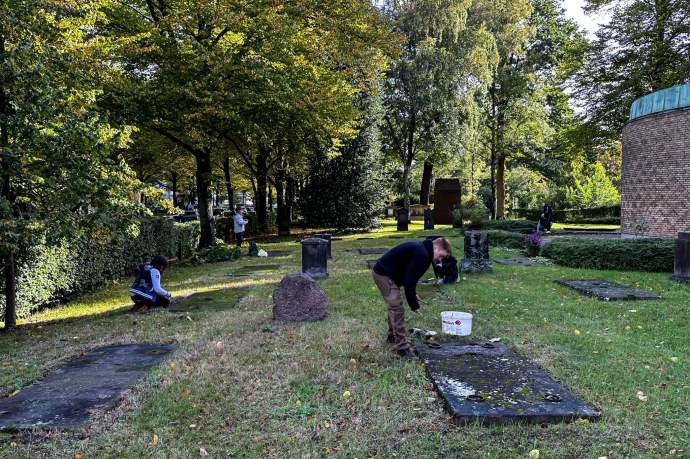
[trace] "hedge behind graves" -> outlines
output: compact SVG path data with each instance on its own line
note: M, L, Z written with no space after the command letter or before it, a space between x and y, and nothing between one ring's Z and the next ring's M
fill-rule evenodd
M486 230L500 230L521 233L528 233L536 230L537 222L530 220L492 220L488 221L482 222L481 229Z
M670 239L635 239L631 240L611 239L598 240L590 239L563 238L554 240L542 247L542 255L552 259L558 264L571 267L595 269L658 272L668 272L673 271L674 257L674 241Z
M516 248L520 249L524 247L524 235L520 233L500 230L489 230L488 233L490 247Z
M119 277L130 275L138 265L149 261L158 254L173 257L190 258L198 245L199 231L198 222L176 223L168 219L157 218L143 221L137 237L128 237L124 234L97 235L91 234L82 234L55 244L38 243L29 248L18 262L17 291L17 316L22 319L41 308L48 307L103 286L108 282ZM0 316L4 315L4 282L0 277Z

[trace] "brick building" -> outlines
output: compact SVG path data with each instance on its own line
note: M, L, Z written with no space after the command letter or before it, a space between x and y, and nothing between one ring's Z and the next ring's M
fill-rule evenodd
M658 91L636 100L631 108L630 120L623 130L623 146L621 192L621 232L624 237L651 236L664 237L675 237L679 231L690 231L690 84Z

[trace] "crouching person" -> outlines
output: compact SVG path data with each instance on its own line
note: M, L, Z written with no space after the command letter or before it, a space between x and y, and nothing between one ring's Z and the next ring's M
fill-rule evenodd
M167 308L170 304L171 294L161 287L161 275L167 267L168 263L167 259L163 256L158 256L152 260L150 264L141 265L137 270L136 277L130 289L131 297L134 303L133 312L146 312L149 308L156 307L162 307Z
M402 243L387 252L378 260L373 269L373 280L380 291L388 307L388 342L393 343L398 354L403 358L409 358L414 357L411 347L406 335L404 309L400 288L403 286L408 305L414 312L418 312L420 306L416 293L416 287L419 280L425 273L433 261L436 266L451 255L451 244L446 238L439 238L432 241L428 240Z

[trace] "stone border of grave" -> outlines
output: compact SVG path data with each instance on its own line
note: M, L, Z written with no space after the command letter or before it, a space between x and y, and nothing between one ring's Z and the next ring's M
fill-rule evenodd
M602 301L621 301L654 300L661 299L661 296L655 294L655 293L610 281L599 279L562 279L553 281L558 284L580 293L581 295L598 299ZM612 289L618 289L630 292L628 296L606 296L598 292L598 290L603 290L607 288ZM609 285L600 289L593 287L579 286L572 283L580 283L583 282L595 282Z

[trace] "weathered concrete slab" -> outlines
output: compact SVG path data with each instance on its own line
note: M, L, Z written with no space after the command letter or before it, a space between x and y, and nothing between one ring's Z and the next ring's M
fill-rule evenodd
M572 392L554 380L535 364L500 343L474 343L469 340L455 341L420 341L416 346L420 358L425 362L428 373L446 404L447 408L458 423L480 422L484 424L505 424L518 421L538 423L553 423L579 418L598 420L600 416L599 412L581 400ZM441 347L435 348L430 343L436 343Z
M243 266L236 271L240 274L244 274L253 273L253 274L260 273L268 273L272 272L281 268L281 265L275 264L258 264L254 265L247 265Z
M605 301L614 300L637 300L660 299L660 296L648 291L643 290L608 281L596 279L588 280L557 280L556 282L567 287L574 289L584 295L594 297Z
M386 253L389 249L388 248L374 247L367 247L365 248L359 248L358 250L359 254L364 255L373 255L382 254Z
M373 269L373 268L378 261L377 259L375 260L367 260L366 262L367 266L369 269Z
M158 364L164 357L174 349L174 345L154 344L128 344L101 347L72 360L64 366L56 370L41 381L23 390L14 397L0 400L0 431L39 428L76 428L87 424L91 411L111 409L119 400L123 392L131 386L153 366Z
M528 258L520 257L522 258L501 258L493 259L494 262L501 265L518 266L523 266L534 267L545 266L544 264L532 260Z
M267 250L268 257L272 258L279 257L285 257L293 255L294 253L293 251L285 250L269 250L268 252Z

